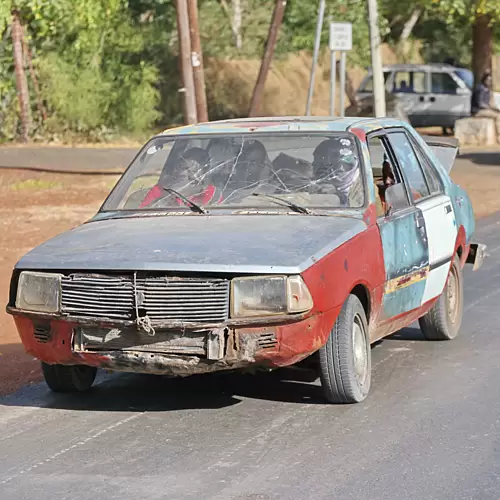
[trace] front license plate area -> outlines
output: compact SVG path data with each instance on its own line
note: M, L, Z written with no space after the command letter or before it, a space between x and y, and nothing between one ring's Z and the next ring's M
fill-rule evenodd
M184 332L177 330L158 330L152 335L132 327L122 328L118 327L110 328L84 326L75 329L73 349L77 352L114 351L131 351L165 353L173 354L207 356L207 340L211 331Z

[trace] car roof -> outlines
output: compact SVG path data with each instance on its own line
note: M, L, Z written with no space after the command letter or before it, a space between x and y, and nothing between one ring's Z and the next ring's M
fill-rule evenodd
M162 136L192 134L231 133L276 132L291 132L295 131L310 132L326 131L331 132L346 132L353 127L365 130L374 130L390 126L406 126L405 122L391 118L339 117L313 116L288 116L286 117L264 117L229 119L183 126L165 130L157 136Z
M410 63L398 63L400 64L384 65L383 67L383 71L410 71L419 70L430 71L432 70L437 71L441 71L445 72L454 71L460 69L462 70L466 68L460 68L444 63L424 63L420 64ZM370 75L372 71L371 66L368 70Z

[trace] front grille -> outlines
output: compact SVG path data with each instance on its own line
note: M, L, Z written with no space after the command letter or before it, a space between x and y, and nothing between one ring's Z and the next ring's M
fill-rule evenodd
M186 323L219 323L228 319L229 309L229 280L217 279L138 276L135 281L133 276L118 276L73 274L62 278L61 310L63 314L79 317L93 317L120 320L135 320L138 312L140 317L147 316L153 321L176 321Z

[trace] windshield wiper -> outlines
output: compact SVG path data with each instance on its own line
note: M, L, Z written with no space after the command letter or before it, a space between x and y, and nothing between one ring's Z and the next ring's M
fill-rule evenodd
M167 192L171 193L177 196L187 203L192 210L198 213L204 214L208 214L207 210L201 206L193 202L183 195L177 191L171 188L163 187L162 188L163 190Z
M284 200L278 197L267 194L259 193L251 193L255 196L260 196L268 198L279 201L295 211L296 212L304 214L312 215L315 213L314 212L307 208L289 201L288 200Z

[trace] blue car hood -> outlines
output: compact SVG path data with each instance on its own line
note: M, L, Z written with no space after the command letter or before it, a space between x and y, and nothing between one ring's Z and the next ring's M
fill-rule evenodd
M186 217L180 216L141 217L95 220L61 234L30 251L17 264L17 269L101 271L124 270L217 272L240 273L300 273L322 257L366 228L364 220L346 216L281 215L221 215L207 216L194 214Z

